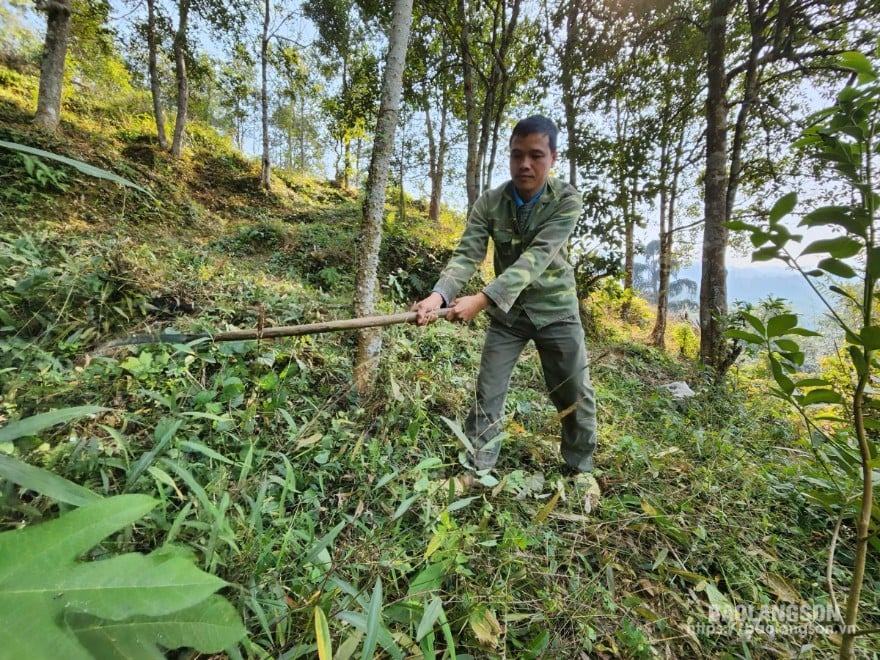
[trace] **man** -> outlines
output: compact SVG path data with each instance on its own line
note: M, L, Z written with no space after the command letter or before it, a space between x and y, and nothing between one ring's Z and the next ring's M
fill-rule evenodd
M561 455L564 461L562 471L570 474L587 473L593 469L593 455L596 445L596 421L594 393L589 376L583 330L580 321L573 269L568 260L568 239L582 210L582 198L575 188L549 174L557 158L557 126L548 118L536 114L517 123L510 139L510 182L483 194L473 206L462 239L430 295L413 306L419 326L436 320L435 309L449 305L448 321L469 322L485 309L491 318L483 349L474 404L466 420L465 431L477 453L469 457L475 470L488 470L496 464L501 444L493 440L500 433L505 400L513 368L529 339L535 341L550 396L562 419ZM458 293L485 259L489 237L493 240L496 279L475 295L458 297Z

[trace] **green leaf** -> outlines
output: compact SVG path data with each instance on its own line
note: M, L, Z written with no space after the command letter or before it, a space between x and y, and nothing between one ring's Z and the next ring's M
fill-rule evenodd
M313 563L317 558L320 553L330 545L344 528L348 524L344 521L339 523L335 526L312 546L305 554L302 563L305 564Z
M836 391L829 389L816 389L810 391L801 398L800 403L805 406L820 403L841 403L842 399L841 395Z
M126 179L108 171L95 167L84 162L28 146L4 141L0 139L0 146L5 148L11 150L57 161L72 167L85 174L97 178L107 180L126 186L152 197L152 193L148 190Z
M767 246L769 247L762 248L752 253L752 261L761 262L768 261L782 257L778 247L774 246Z
M80 406L54 410L11 422L0 429L0 443L12 442L18 439L36 435L46 429L59 424L65 423L77 418L110 410L108 408L95 406Z
M367 616L366 627L366 639L362 648L361 660L372 660L378 639L381 620L382 601L383 599L381 578L377 577L374 587Z
M470 440L466 435L459 424L452 420L442 415L441 418L453 432L465 448L465 449L473 454L475 450Z
M788 331L796 326L798 321L798 316L795 314L781 314L772 317L767 321L767 338L778 337L785 335Z
M225 599L217 595L212 595L200 603L162 617L150 617L138 616L116 622L105 621L91 615L73 612L68 613L65 618L80 642L95 657L104 660L126 660L132 658L166 658L163 650L190 647L202 653L219 653L239 641L246 635L246 631L235 608Z
M766 329L763 322L756 316L745 311L740 311L739 313L741 317L749 323L755 330L762 337L766 335Z
M793 393L795 387L793 381L783 373L782 366L778 360L772 357L769 362L774 379L777 384L784 393L789 396Z
M819 268L833 275L844 278L852 278L856 276L856 273L853 268L844 262L833 258L827 258L820 261L817 265Z
M861 210L843 206L826 206L815 210L805 215L798 226L815 227L821 227L829 225L838 225L853 234L863 238L867 238L867 230L870 225L870 217Z
M795 388L817 387L823 387L828 385L829 383L826 379L818 378L807 378L796 382L795 384Z
M58 501L75 506L82 506L91 502L101 499L100 495L84 487L74 483L42 468L32 466L8 455L0 453L0 477Z
M880 349L880 326L868 326L862 328L860 335L865 349L870 350L875 350Z
M771 225L776 223L783 217L791 212L794 208L797 202L797 194L794 192L790 192L779 199L772 208L769 215L769 221Z
M443 612L442 600L436 595L424 610L421 620L417 629L416 642L420 642L428 633L432 631L437 620Z
M332 641L330 637L328 621L324 612L320 606L316 606L314 612L316 641L319 660L332 660L333 656L332 647Z
M863 84L871 82L877 79L877 74L870 61L863 53L856 51L851 51L840 54L839 59L841 66L855 72L859 75L859 83Z
M735 231L750 231L752 232L759 231L759 227L755 225L749 224L743 221L739 220L734 220L722 224L730 230Z
M402 660L404 653L396 643L390 633L385 626L380 625L377 632L379 644L386 650L390 656L396 660ZM346 623L363 632L367 631L368 625L366 615L360 612L346 611L338 613L337 618Z
M799 352L799 345L794 341L790 339L785 339L781 338L775 340L775 344L780 351L789 352Z
M859 253L863 246L862 242L854 238L846 236L840 236L835 238L818 240L811 243L801 252L800 256L811 254L822 254L826 253L835 258L840 259L844 259L854 256Z
M442 563L434 563L428 565L413 578L408 587L408 596L412 597L440 589L443 581L446 575L446 566Z
M746 343L761 345L764 343L764 337L738 329L729 329L724 332L725 337L738 339L748 342Z
M12 657L57 657L59 649L64 649L64 658L84 658L91 657L63 621L65 613L88 614L98 618L121 622L132 617L161 617L196 606L225 584L222 580L199 570L187 559L160 550L148 556L132 553L97 562L78 563L79 558L109 535L133 523L151 510L157 501L143 495L126 495L94 501L49 522L0 534L0 611L4 612L4 625L0 630L0 648Z
M446 509L447 512L453 512L463 508L471 504L475 500L479 499L478 495L469 497L463 498L449 504Z

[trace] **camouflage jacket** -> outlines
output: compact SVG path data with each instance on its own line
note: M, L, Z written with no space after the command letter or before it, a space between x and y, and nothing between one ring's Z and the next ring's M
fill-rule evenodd
M486 257L489 237L493 239L494 249L493 261L496 278L482 290L493 301L487 311L493 318L507 325L512 324L523 311L538 328L578 313L578 306L573 269L568 260L568 239L582 211L582 198L575 188L559 179L551 177L521 231L516 218L516 206L510 181L481 195L474 205L461 240L434 288L448 301L452 301Z

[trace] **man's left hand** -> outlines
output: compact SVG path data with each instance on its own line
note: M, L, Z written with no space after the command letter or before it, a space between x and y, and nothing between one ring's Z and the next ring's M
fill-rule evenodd
M483 310L490 305L490 298L484 293L481 292L475 295L456 298L450 307L450 311L446 317L447 321L456 321L466 323L471 321Z

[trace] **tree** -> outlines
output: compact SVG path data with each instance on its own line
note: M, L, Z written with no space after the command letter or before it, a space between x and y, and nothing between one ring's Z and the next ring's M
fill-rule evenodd
M636 262L634 269L634 287L649 303L657 304L661 294L661 273L664 267L661 261L660 240L655 239L646 244L644 251L644 262ZM666 295L673 298L683 295L696 295L698 291L698 286L696 282L688 278L680 278L676 277L680 269L679 261L673 257L669 269L669 278ZM683 301L682 306L690 306L691 300Z
M177 86L176 116L171 149L172 156L178 159L181 155L183 142L185 135L189 97L189 82L187 74L187 33L191 0L178 0L178 22L173 41L173 50L175 65L175 74Z
M381 99L374 140L374 145L369 172L358 253L358 268L355 283L355 316L365 316L374 313L377 287L378 258L381 245L386 188L402 89L403 74L412 19L412 0L395 0L392 19L388 35L388 51L383 79ZM381 349L381 334L375 328L360 331L354 379L358 392L364 393L370 390L375 379L378 355Z
M70 0L47 0L37 5L47 14L47 23L42 60L36 113L34 119L35 124L48 131L55 131L60 120L62 93L65 65L71 29L71 13Z
M164 113L161 98L161 86L157 62L158 56L156 0L146 0L148 15L146 29L146 33L148 48L148 67L151 93L159 147L163 150L168 150L168 143L165 125Z
M307 49L282 46L270 50L270 58L274 69L280 81L276 96L276 105L271 120L279 133L278 141L283 144L282 153L287 166L303 172L312 168L316 171L322 164L320 157L321 147L317 127L320 123L316 101L321 89L313 75L316 66L315 59Z
M354 169L353 143L366 135L366 128L375 111L378 85L378 61L367 45L369 34L357 4L354 0L308 0L303 4L304 14L316 24L320 37L317 50L328 60L324 70L329 79L339 76L339 89L335 95L326 99L324 105L325 112L330 116L329 131L337 145L336 180L340 186L349 187Z
M845 50L856 49L862 44L873 44L877 30L858 30L865 21L869 26L877 11L876 0L853 0L839 3L834 12L829 12L827 3L816 0L750 0L741 4L730 0L711 0L707 22L706 73L707 77L705 187L700 314L701 338L700 359L722 377L733 360L724 335L727 313L725 253L728 245L728 223L732 220L739 187L744 173L746 149L754 113L770 90L783 80L827 73L829 58ZM732 110L735 118L730 122L727 114Z
M880 279L880 248L876 226L880 195L876 179L880 141L880 71L862 53L850 52L840 58L841 67L852 71L850 82L838 95L835 105L819 112L796 145L825 171L830 171L847 186L840 203L815 209L803 215L798 226L833 228L834 237L814 240L801 250L793 246L805 237L792 233L782 220L796 208L797 195L792 192L778 200L769 212L767 224L759 226L735 220L730 227L748 231L755 247L753 261L780 260L800 273L829 312L829 317L846 338L846 349L839 354L843 378L836 382L826 378L800 378L804 355L793 336L814 336L818 333L798 327L796 314L781 314L764 321L746 313L740 315L751 326L748 330L728 329L729 337L760 346L767 357L776 387L770 392L795 407L810 433L810 440L824 471L831 475L819 500L838 520L838 527L851 516L856 523L850 587L846 603L840 657L849 660L856 652L857 623L872 534L880 520L874 504L874 477L877 454L876 392L873 387L880 364L876 354L880 349L877 290ZM835 530L829 558L828 586L835 613L840 617L831 570L838 534ZM803 256L821 257L815 267L804 268ZM836 409L829 415L829 404ZM822 405L817 415L815 405Z

